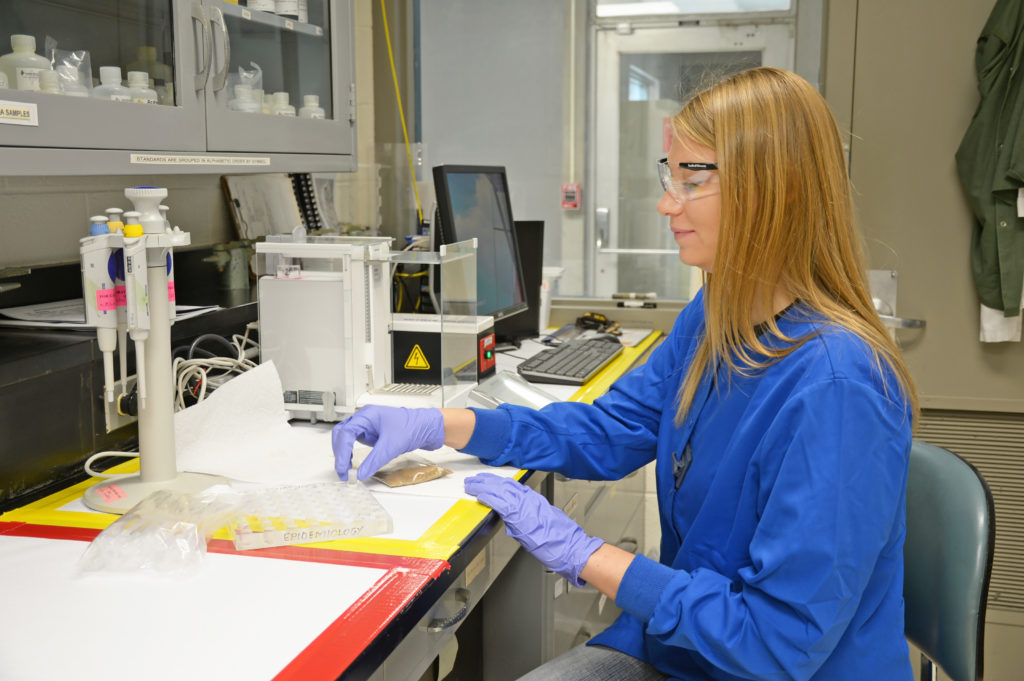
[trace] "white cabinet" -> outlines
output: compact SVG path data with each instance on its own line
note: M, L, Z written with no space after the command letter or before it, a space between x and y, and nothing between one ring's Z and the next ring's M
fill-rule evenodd
M0 89L0 152L3 174L145 174L345 170L354 169L355 138L352 0L302 0L303 17L275 14L225 0L6 0L0 4L0 53L9 52L9 34L34 35L37 52L61 66L87 54L89 63L79 71L83 84L91 86L102 66L119 66L125 81L130 70L146 70L159 96L159 103L134 103L18 89ZM316 96L323 118L307 118L237 110L231 104L237 83L260 87L267 93L283 92L297 112L307 94Z

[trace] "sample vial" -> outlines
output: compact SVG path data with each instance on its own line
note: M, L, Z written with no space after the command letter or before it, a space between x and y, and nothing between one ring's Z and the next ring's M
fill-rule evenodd
M128 89L131 101L139 103L149 103L154 104L158 103L158 96L156 90L149 86L150 79L148 73L144 71L128 71Z
M319 106L319 99L318 95L304 95L303 101L304 105L300 108L298 113L299 117L313 119L325 119L325 110Z
M63 93L70 96L85 97L89 97L89 91L81 82L80 74L79 70L75 66L66 64L57 65L56 72L60 79L60 85Z
M131 94L128 88L124 87L121 83L121 69L117 66L102 66L99 70L101 84L93 89L92 96L96 98L118 101L131 101Z
M34 36L22 34L12 34L10 39L13 52L0 56L0 69L6 74L8 86L20 90L40 90L38 74L40 70L51 70L50 62L46 58L35 53L36 41Z

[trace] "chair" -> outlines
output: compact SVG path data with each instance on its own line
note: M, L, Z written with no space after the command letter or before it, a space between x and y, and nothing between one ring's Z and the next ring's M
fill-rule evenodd
M950 451L916 440L911 447L907 491L907 525L904 551L905 567L904 589L906 638L922 651L920 680L935 679L935 664L954 681L982 681L985 614L995 540L995 520L992 494L985 480L974 467Z

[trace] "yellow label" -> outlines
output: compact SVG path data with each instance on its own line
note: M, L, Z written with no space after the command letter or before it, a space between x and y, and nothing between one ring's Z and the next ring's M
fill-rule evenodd
M429 370L430 366L424 353L419 344L415 344L404 365L404 369Z
M39 126L37 106L35 103L28 103L4 100L0 100L0 124L6 124L30 126ZM14 88L14 83L9 86Z

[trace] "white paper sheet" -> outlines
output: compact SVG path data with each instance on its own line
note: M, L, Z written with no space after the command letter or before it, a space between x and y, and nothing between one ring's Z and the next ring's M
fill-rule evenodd
M205 678L223 681L269 681L384 574L382 569L219 554L205 555L199 573L185 579L155 575L77 575L76 562L88 544L76 541L0 536L0 581L12 587L5 590L4 607L9 616L0 623L0 678L23 681L139 679L154 681Z
M280 379L272 362L267 362L227 382L203 401L174 415L178 470L220 475L239 481L268 484L335 481L334 456L331 444L331 424L289 424ZM476 473L486 471L509 477L518 471L512 467L493 468L483 464L475 457L444 447L435 451L414 450L413 454L452 470L453 474L433 481L403 488L391 488L372 479L366 485L376 494L405 494L454 500L474 498L463 492L463 479ZM370 447L357 443L352 456L358 464L369 453Z
M203 401L175 414L175 441L178 470L220 475L236 480L260 483L289 483L337 481L329 430L291 427L288 422L280 379L272 362L267 362L230 380L213 392Z

